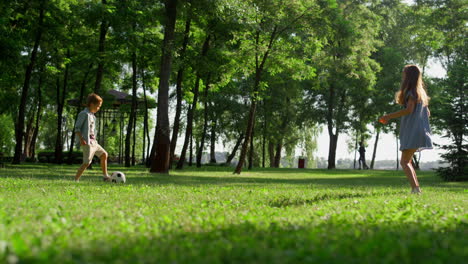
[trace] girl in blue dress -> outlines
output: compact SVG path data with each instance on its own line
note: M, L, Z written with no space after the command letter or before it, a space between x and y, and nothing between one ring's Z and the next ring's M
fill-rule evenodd
M418 66L414 65L408 65L403 68L402 80L400 89L396 94L396 102L405 107L402 110L382 116L378 120L383 124L387 124L390 119L401 117L400 132L400 150L402 153L400 163L411 185L412 189L411 193L420 194L421 192L415 170L412 165L412 159L413 155L416 151L420 151L424 149L432 149L431 132L429 124L429 120L430 112L428 106L430 98L427 94L422 79L422 73Z

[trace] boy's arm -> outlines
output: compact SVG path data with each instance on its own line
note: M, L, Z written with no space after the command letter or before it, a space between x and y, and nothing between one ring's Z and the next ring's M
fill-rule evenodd
M82 145L86 145L86 142L82 135L80 131L76 131L78 132L75 132L76 136L80 139L80 144Z
M76 135L77 135L80 140L81 145L86 145L86 142L83 137L81 131L81 127L83 126L85 119L88 116L84 113L80 113L78 116L78 117L75 124L75 131L74 131Z

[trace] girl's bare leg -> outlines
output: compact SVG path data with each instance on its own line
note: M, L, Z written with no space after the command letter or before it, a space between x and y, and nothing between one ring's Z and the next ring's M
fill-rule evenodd
M419 183L417 178L416 173L412 165L412 159L413 155L416 150L417 149L407 149L402 151L401 159L400 163L409 181L411 186L413 189L418 188L419 188Z

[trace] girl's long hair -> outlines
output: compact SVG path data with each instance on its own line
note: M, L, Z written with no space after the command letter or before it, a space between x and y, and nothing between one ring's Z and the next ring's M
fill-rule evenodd
M417 102L422 102L423 105L426 106L428 105L430 98L427 94L424 85L422 78L422 73L418 66L414 65L406 65L403 70L402 76L402 80L400 90L396 93L395 98L397 103L401 105L405 105L405 101L407 93L411 91L416 95Z

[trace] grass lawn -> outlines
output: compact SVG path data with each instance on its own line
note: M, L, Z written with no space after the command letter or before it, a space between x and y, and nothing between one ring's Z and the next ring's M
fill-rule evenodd
M0 169L0 263L347 263L468 263L468 183L444 183L432 172L418 172L423 195L409 195L410 187L401 171L308 170L288 169L256 169L238 176L232 174L232 168L210 167L171 172L171 176L154 176L141 167L127 169L111 165L110 171L121 170L127 174L127 184L102 183L98 168L86 171L80 183L73 182L72 178L78 166L67 166L27 164Z

